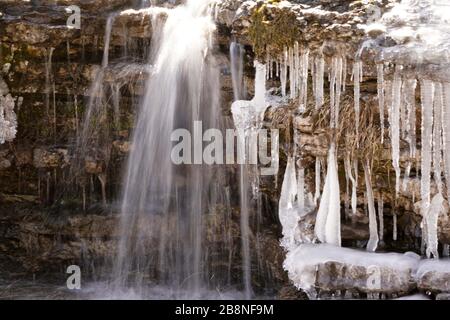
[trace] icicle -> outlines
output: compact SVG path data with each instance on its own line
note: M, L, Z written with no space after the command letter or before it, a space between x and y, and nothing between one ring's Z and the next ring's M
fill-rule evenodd
M281 74L280 78L282 90L282 96L285 97L286 97L287 91L287 87L288 61L288 51L286 47L284 50L284 52L281 60Z
M296 70L295 59L294 50L291 48L289 48L289 59L288 57L289 63L289 73L290 93L290 98L293 99L296 97Z
M397 241L397 214L398 213L394 212L393 217L393 241Z
M350 172L349 172L346 160L345 158L344 163L345 183L345 188L344 203L345 213L345 217L347 220L350 216L350 177L349 179Z
M297 212L294 208L296 204L296 200L298 189L295 166L295 162L293 157L289 157L282 185L279 206L279 216L282 227L283 238L282 243L283 247L288 250L295 244L295 235L294 233L298 223L299 218Z
M384 237L384 203L383 196L380 192L380 194L378 198L378 208L379 226L379 237L381 242L383 241Z
M316 95L316 91L317 93L316 86L316 75L317 77L315 62L316 64L316 56L315 58L314 56L309 59L309 68L311 75L311 80L312 92L314 97L314 101L315 103Z
M342 57L333 57L332 62L331 70L330 91L330 128L337 128L339 123L340 99L341 95L342 83Z
M442 161L442 115L443 99L442 84L436 82L435 87L435 94L433 112L434 110L433 129L433 159L434 179L438 188L438 192L442 194L443 190L441 177L442 173L441 165Z
M305 50L302 54L300 59L301 59L300 74L301 72L300 86L301 84L300 91L300 98L299 96L300 110L301 112L305 111L307 106L308 92L308 81L309 59L309 50Z
M301 66L300 57L299 45L298 42L295 42L293 52L293 60L294 58L293 68L294 90L294 94L291 98L297 98L299 93L300 83L300 75L301 69L300 71ZM292 95L292 90L291 93Z
M252 101L253 102L256 109L266 108L267 107L266 98L266 82L265 78L266 70L266 65L262 64L255 60L254 65L256 69L255 84L255 95Z
M432 155L432 138L433 116L433 106L434 86L432 81L428 80L423 80L421 83L422 109L422 135L421 154L422 152L421 161L421 186L422 216L425 217L430 205L430 196L431 180L430 182Z
M369 223L370 237L367 246L367 251L375 252L378 245L379 240L377 226L377 217L374 204L374 197L372 187L371 175L372 175L369 161L368 159L364 166L365 180L367 193L367 197L369 213Z
M400 160L400 116L401 94L402 82L400 74L401 66L398 66L395 72L392 93L392 105L390 115L390 130L392 149L392 156L393 166L395 171L396 177L396 184L395 188L396 192L396 196L398 196L400 189L400 179L401 175Z
M315 102L316 110L318 110L324 103L324 77L325 65L325 61L322 55L321 55L315 58Z
M354 191L352 194L352 207L354 208L354 212L356 213L357 207L357 192L359 172L358 165L358 160L357 160L353 162L354 172L354 176L355 182Z
M305 208L305 170L301 165L298 169L297 182L297 191L298 207L300 212L303 212Z
M362 62L358 61L353 64L353 70L354 92L354 100L355 118L355 122L356 134L358 138L359 136L359 130L360 108L360 89L361 77L360 73L361 69L361 63Z
M385 92L384 71L384 65L382 64L378 64L377 67L377 80L378 100L380 116L381 136L381 143L384 143L384 116Z
M411 172L412 162L416 156L416 113L415 94L417 83L416 79L406 79L403 84L402 92L404 108L406 113L405 118L402 122L405 123L404 128L406 139L409 145L409 157L407 165L404 176L403 190L406 190L407 186L407 182Z
M280 76L280 62L276 60L275 59L276 73L276 77L279 78Z
M271 133L271 154L272 154L271 158L271 162L273 170L273 174L275 178L275 188L278 188L278 183L279 163L279 134L278 130L272 130Z
M317 203L317 202L320 197L321 179L321 168L320 159L316 157L315 164L315 189L314 202Z
M340 214L340 201L339 196L340 196L336 154L336 146L332 143L329 150L327 174L321 201L316 218L315 233L316 237L323 243L334 244L332 245L341 246Z
M335 113L334 119L335 123L335 128L339 128L339 123L340 105L342 89L343 71L343 61L342 57L338 57L336 63L336 68L337 68L336 72L335 103L334 111Z
M352 168L350 158L351 157L347 156L344 162L345 162L346 171L348 172L349 178L352 184L351 206L352 210L352 215L355 216L357 212L357 169L355 170L356 178L352 173Z
M434 196L428 211L424 217L424 223L425 221L427 239L426 244L427 245L426 254L428 258L434 257L435 258L439 258L438 249L438 223L439 215L443 212L444 208L444 200L443 195L439 193Z
M342 93L345 93L346 89L347 73L348 66L347 65L347 59L344 55L343 58L343 74L342 89Z
M444 102L442 118L443 140L443 145L444 167L445 177L447 188L447 200L450 201L450 83L443 83L443 90L444 96L443 102Z

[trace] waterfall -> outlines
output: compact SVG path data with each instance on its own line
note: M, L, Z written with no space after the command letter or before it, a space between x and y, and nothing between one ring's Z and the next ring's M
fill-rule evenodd
M201 121L203 129L220 128L219 117L219 70L211 53L215 28L211 15L212 0L187 0L185 4L167 10L167 18L161 28L153 28L153 39L159 39L153 43L151 62L153 66L153 72L147 82L145 92L141 102L132 139L132 150L129 156L123 182L121 213L120 240L118 254L114 269L116 291L131 288L145 295L146 280L158 278L158 284L170 287L175 297L180 298L185 291L188 298L199 298L211 279L217 279L220 272L214 272L208 261L227 249L206 247L206 236L218 238L219 234L207 235L206 224L220 218L225 220L227 215L214 216L215 204L225 200L227 194L214 179L219 173L219 168L203 165L196 158L193 165L174 165L171 161L171 152L173 145L170 139L173 131L181 128L198 135L193 125L194 121ZM217 228L227 229L226 221L218 224ZM194 149L202 147L195 144Z

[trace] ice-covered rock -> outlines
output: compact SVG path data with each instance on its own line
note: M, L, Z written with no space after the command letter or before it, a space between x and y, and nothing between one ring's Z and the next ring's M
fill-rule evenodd
M405 294L410 292L416 287L414 276L419 264L419 256L413 253L400 254L396 253L370 253L354 249L342 248L324 244L317 245L304 244L289 253L283 265L291 280L297 288L303 290L313 298L317 290L321 292L333 292L339 290L352 290L364 293L390 293Z
M426 291L437 292L450 292L450 259L443 259L441 260L423 260L420 264L416 276L419 289Z

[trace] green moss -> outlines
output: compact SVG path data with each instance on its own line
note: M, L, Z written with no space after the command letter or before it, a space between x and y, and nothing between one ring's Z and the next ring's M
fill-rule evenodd
M248 33L254 49L257 59L264 60L267 54L274 56L281 54L285 48L293 46L295 42L299 40L301 34L296 15L294 12L275 9L276 13L271 18L267 8L267 4L271 4L278 3L278 0L269 0L257 7L252 14L251 19L251 24Z

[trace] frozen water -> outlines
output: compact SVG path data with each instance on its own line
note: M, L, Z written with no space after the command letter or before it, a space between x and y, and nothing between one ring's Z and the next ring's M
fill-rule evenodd
M431 183L432 145L433 137L432 133L433 121L433 108L434 86L433 82L429 80L423 80L421 83L422 111L422 132L421 155L422 153L421 162L421 190L422 214L424 217L430 205L431 197Z
M297 210L297 204L298 189L294 157L289 157L283 181L279 203L279 216L282 227L283 238L282 245L286 250L290 250L295 247L295 230L299 220L299 216Z
M321 200L316 218L315 233L316 237L323 243L333 244L337 246L341 246L341 224L339 180L338 177L336 153L336 147L332 144L329 151L328 160L327 174Z
M354 249L344 248L339 248L331 245L323 244L303 244L288 253L283 266L288 273L291 280L297 288L309 291L315 286L318 275L317 272L319 266L323 266L328 262L335 262L346 266L346 270L350 270L353 267L360 267L366 269L368 279L373 272L377 269L382 279L386 277L386 281L383 280L384 290L388 290L390 286L409 285L409 281L417 269L420 257L412 253L403 254L395 253L371 253ZM365 280L361 285L357 279L351 278L348 273L347 276L342 275L342 279L335 279L342 287L344 283L354 288L356 286L367 289L367 284ZM331 286L332 279L328 277ZM389 282L389 275L392 277Z
M16 114L14 110L15 105L15 101L13 97L9 93L2 96L0 91L0 145L7 141L11 141L15 138L17 131L17 119Z
M378 235L376 215L375 207L374 202L374 197L372 187L370 163L366 163L364 166L365 180L367 193L367 197L369 212L369 223L370 237L367 246L367 251L372 251L372 252L376 251L378 244L379 239Z

